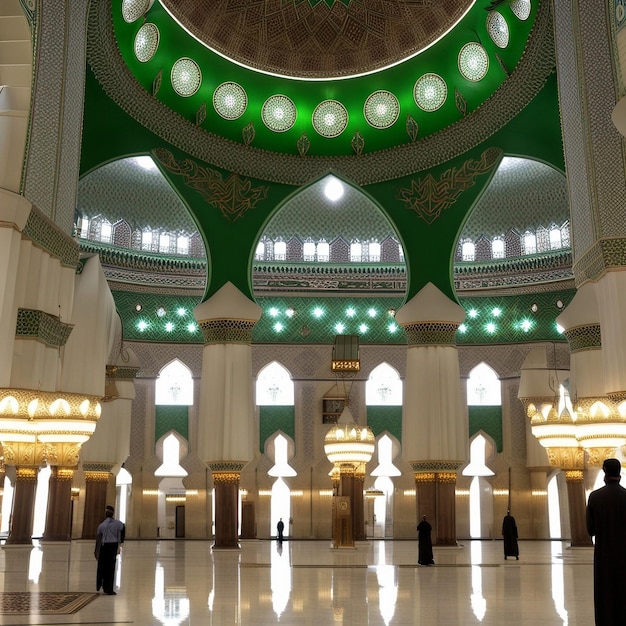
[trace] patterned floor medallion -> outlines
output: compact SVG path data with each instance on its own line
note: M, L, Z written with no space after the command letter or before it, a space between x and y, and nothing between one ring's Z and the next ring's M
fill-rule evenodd
M100 594L94 593L70 592L42 592L38 593L22 592L0 592L0 615L56 614L61 615L74 613L85 606Z

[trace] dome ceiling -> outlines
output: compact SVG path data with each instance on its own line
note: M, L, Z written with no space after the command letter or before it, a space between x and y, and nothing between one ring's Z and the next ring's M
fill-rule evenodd
M242 65L264 72L284 76L319 79L343 77L372 72L397 63L416 54L433 43L453 27L473 4L475 0L439 0L435 3L424 0L303 0L279 1L244 0L237 2L226 0L163 0L163 5L188 31L210 48Z
M514 92L504 97L504 102L516 102L519 86L514 72L523 59L541 4L536 0L514 0L497 4L489 0L279 0L196 1L188 0L111 0L112 20L117 47L135 80L150 96L210 137L218 136L238 145L291 156L338 157L366 156L393 148L409 146L462 122L474 132L486 134L479 111L508 87ZM105 25L94 37L107 37ZM117 98L128 99L127 88ZM545 16L537 32L543 33ZM115 85L106 87L113 94Z

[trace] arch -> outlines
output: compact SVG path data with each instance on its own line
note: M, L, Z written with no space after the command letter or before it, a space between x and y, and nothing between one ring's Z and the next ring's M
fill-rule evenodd
M485 405L492 406L501 405L501 384L496 371L483 361L470 370L467 382L467 403L469 406L474 405Z
M391 237L400 242L400 236L393 220L380 202L363 189L329 171L312 180L284 198L275 206L257 232L257 236L250 250L250 269L253 265L258 242L268 240L274 241L274 253L273 258L274 262L304 260L312 264L380 262L382 255L381 247L378 242L387 240ZM341 185L344 193L337 199L327 197L324 192L325 186L331 182ZM372 250L368 251L367 243L372 243ZM253 276L252 285L255 292L255 280Z
M398 371L385 361L377 366L372 370L366 383L366 405L374 405L402 406L402 401L403 385Z
M159 438L155 446L155 456L161 461L161 465L155 472L155 476L187 476L188 473L180 465L180 461L187 457L189 445L187 440L179 433L172 429Z
M176 357L161 369L155 382L155 405L193 405L193 379L191 369L180 360Z
M294 404L294 386L290 372L282 365L277 361L273 361L265 366L258 372L256 383L256 405L286 406Z

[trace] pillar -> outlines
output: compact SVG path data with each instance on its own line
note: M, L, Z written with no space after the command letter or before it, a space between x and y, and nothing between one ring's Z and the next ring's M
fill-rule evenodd
M572 547L577 547L592 546L592 542L586 528L586 497L584 485L584 474L582 470L566 470L565 473L568 497L568 505L570 518L571 538L571 543Z
M102 522L105 516L105 508L108 504L107 499L108 484L111 477L110 470L112 466L100 466L96 467L90 464L83 464L85 476L85 499L83 525L81 539L95 539L98 525Z
M432 540L434 545L456 545L456 509L455 504L456 498L455 494L456 486L456 465L453 471L445 471L445 467L440 467L441 471L434 472L430 471L415 472L417 520L421 519L425 515L433 527Z
M365 468L362 464L357 470L354 477L353 502L352 506L353 514L353 535L355 541L366 541L364 510L364 492Z
M204 339L197 445L197 454L212 471L215 494L215 548L239 549L238 536L239 481L241 471L252 458L258 445L255 415L251 349L252 331L262 312L261 308L238 290L232 283L227 282L207 300L196 307L194 313L202 330Z
M457 329L465 317L463 309L448 298L432 284L428 284L396 313L396 321L405 328L408 344L403 403L402 430L403 454L414 470L416 482L416 521L425 514L434 528L433 543L439 545L456 545L456 515L455 496L456 472L468 459L468 429L462 405L459 365L455 339Z
M47 508L45 529L43 539L47 541L69 541L71 537L72 494L71 491L74 468L52 466L49 483L48 504Z
M231 471L223 471L223 465L218 468L210 465L213 475L215 495L215 527L214 548L221 549L239 549L238 530L238 511L239 499L240 467L234 465Z
M9 535L6 542L8 544L31 544L32 540L32 531L34 515L34 508L37 483L38 467L30 466L16 466L16 477Z

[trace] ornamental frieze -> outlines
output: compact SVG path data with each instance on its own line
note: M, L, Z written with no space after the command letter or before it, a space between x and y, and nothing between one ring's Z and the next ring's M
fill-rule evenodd
M409 188L399 188L395 197L405 204L405 208L414 212L428 224L433 224L440 216L443 211L453 206L461 194L468 189L473 187L477 178L493 170L499 163L503 153L501 149L493 147L482 152L480 160L468 159L460 168L452 167L445 171L437 178L429 173L422 177L411 180Z
M232 222L244 217L248 210L256 208L257 204L267 197L269 187L265 186L253 187L250 179L231 173L225 179L219 171L206 167L201 166L191 159L177 160L169 150L158 148L152 153L170 173L183 178L186 185L201 195L207 204L220 210L223 217Z

